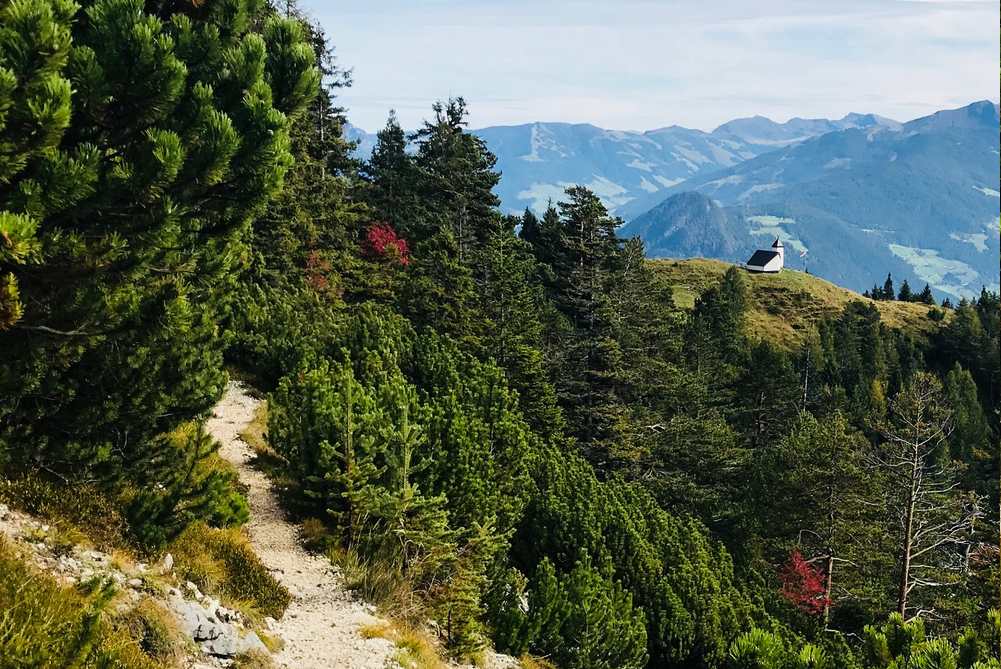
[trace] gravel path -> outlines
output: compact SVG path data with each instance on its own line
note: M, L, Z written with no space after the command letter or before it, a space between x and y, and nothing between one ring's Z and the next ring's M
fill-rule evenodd
M296 528L286 520L270 483L264 474L248 464L253 453L238 435L252 419L259 401L249 395L241 384L231 381L207 424L207 431L222 443L220 454L236 466L241 482L249 488L247 495L252 517L247 527L253 547L263 562L292 593L293 599L284 616L273 629L284 641L284 648L274 657L278 666L293 669L381 669L399 666L392 658L396 651L393 643L382 638L365 639L359 634L360 627L381 622L372 613L371 607L356 600L343 584L327 559L307 553L301 546Z

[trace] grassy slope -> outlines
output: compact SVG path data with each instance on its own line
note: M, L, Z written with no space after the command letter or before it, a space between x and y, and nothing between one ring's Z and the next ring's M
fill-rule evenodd
M938 326L926 316L930 307L924 304L874 301L822 279L802 272L786 269L778 274L760 274L748 272L744 275L750 290L751 302L749 324L751 331L784 346L792 346L800 342L803 338L822 317L840 312L853 299L875 304L880 311L882 320L891 327L903 329L919 335L928 335ZM673 288L675 301L680 307L691 308L696 298L703 290L716 283L731 265L721 261L705 259L657 260L650 261L660 276L664 277Z

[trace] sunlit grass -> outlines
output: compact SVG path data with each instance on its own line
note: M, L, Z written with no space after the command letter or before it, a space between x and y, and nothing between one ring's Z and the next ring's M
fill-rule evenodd
M882 321L891 327L902 329L920 336L927 336L938 326L928 317L929 305L891 301L874 301L815 276L795 270L785 269L778 274L743 273L751 297L747 325L752 338L767 339L783 346L791 348L801 343L818 322L826 316L836 316L850 301L857 300L877 305ZM698 295L715 284L732 265L721 261L706 259L689 259L685 260L656 260L650 261L656 272L667 280L672 287L675 303L681 308L692 309Z

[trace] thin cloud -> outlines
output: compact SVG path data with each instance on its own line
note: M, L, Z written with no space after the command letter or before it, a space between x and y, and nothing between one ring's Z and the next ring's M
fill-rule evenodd
M839 116L851 111L873 112L902 120L977 99L997 97L995 61L999 21L999 6L994 2L891 0L843 0L839 3L766 0L754 4L736 0L660 2L633 0L618 2L519 0L504 3L469 0L442 0L427 3L346 1L334 6L322 0L307 0L305 5L328 31L343 65L353 68L354 86L341 95L352 123L371 130L382 125L390 108L396 108L404 125L412 127L428 116L434 100L462 94L470 102L473 126L525 123L538 120L594 123L605 127L642 129L677 124L709 129L733 117L760 114L780 120L793 116Z

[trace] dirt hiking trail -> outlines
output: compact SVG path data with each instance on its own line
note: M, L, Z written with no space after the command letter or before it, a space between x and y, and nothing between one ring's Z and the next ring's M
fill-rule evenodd
M360 634L361 627L382 622L372 612L373 608L359 601L344 586L338 574L327 559L309 553L302 547L296 527L286 519L270 482L263 473L251 466L252 451L239 435L252 420L259 400L250 395L242 384L231 380L206 426L209 433L221 443L220 455L236 467L241 482L248 487L247 496L251 514L247 528L253 548L271 572L292 594L293 598L284 616L271 628L284 642L284 648L273 657L279 667L293 669L381 669L400 666L392 659L397 649L392 642L379 638L366 639Z

